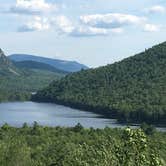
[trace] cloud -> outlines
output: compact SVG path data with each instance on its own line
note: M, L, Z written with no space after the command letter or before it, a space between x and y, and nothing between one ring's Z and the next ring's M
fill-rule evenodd
M37 15L41 14L45 12L48 12L53 11L57 9L57 6L54 4L45 2L45 0L17 0L15 5L10 7L9 12L19 14L24 14Z
M153 14L160 13L165 13L166 12L166 8L164 6L156 5L154 6L153 6L144 10L146 11L144 12Z
M58 16L50 19L52 20L50 21L52 26L56 27L56 28L59 32L60 33L71 33L74 29L75 28L73 24L66 16L62 15L60 16Z
M144 31L149 32L156 32L160 31L161 27L161 26L153 24L145 24L144 27Z
M80 17L80 19L82 23L93 27L102 28L110 29L111 28L119 28L128 25L136 25L144 23L146 20L146 18L144 17L139 17L134 15L124 14L114 13L110 13L112 14L104 14L86 15Z
M33 20L27 22L27 23L22 26L18 28L18 32L24 32L37 31L41 31L50 29L50 24L47 18L43 18L36 16L32 19Z
M93 36L106 35L108 33L106 29L97 28L85 26L79 25L74 25L71 20L70 20L65 16L61 15L63 16L58 16L52 19L51 21L54 28L58 30L57 31L61 34L65 34L71 36L78 37L89 36Z
M97 28L92 27L88 27L80 26L80 27L73 29L73 31L69 33L70 36L79 37L83 37L96 36L100 36L107 35L108 33L107 29Z
M103 14L88 15L80 16L80 19L82 24L90 26L94 28L106 29L110 30L107 32L113 33L120 34L124 32L123 26L124 27L128 25L133 26L131 25L138 26L141 28L143 28L144 31L149 32L157 32L161 30L161 26L159 25L152 24L148 23L148 19L144 17L139 17L134 15L124 14L115 13L111 13L111 14Z
M60 16L48 17L38 16L30 17L26 24L25 22L23 25L24 26L19 27L18 31L21 32L38 31L48 30L52 29L56 31L60 34L68 34L72 32L75 28L71 21L65 16L61 15Z
M108 29L90 27L86 26L78 25L73 25L72 21L65 16L61 15L62 16L58 16L51 18L45 18L37 16L33 17L33 19L25 24L23 26L19 27L18 32L22 32L41 31L53 29L54 30L59 34L62 35L74 36L73 37L96 36L107 35L108 33ZM120 32L120 29L115 29L111 32L116 33Z
M122 22L118 22L118 24L111 26L109 26L110 28L107 26L98 26L98 18L94 25L94 21L91 22L92 18L93 17L89 17L84 20L85 24L81 23L81 24L77 22L75 25L68 17L67 17L63 15L58 15L60 16L49 17L37 16L31 17L29 21L28 21L20 27L18 28L18 32L22 32L39 31L43 31L50 30L50 29L56 32L60 35L66 35L76 37L87 37L100 36L104 36L112 34L120 34L124 32L124 30L123 26L128 25L129 25L129 23L136 25L138 24L144 31L149 32L155 32L160 31L161 27L160 25L150 24L143 19L144 20L136 19L132 19L133 17L126 22L124 22L124 18L123 17ZM115 23L116 22L112 23L115 24Z
M160 30L160 26L152 24L149 24L146 18L144 17L139 17L134 15L126 14L112 13L110 14L103 14L86 15L80 16L80 21L75 22L64 15L55 15L55 16L47 14L45 16L43 15L31 17L32 19L26 22L23 26L19 27L18 31L21 32L37 31L50 30L56 31L59 35L66 35L76 37L81 37L86 36L84 37L90 36L88 37L95 36L105 36L111 34L120 34L124 32L124 27L130 25L139 26L145 30L143 31L150 32L156 32Z
M110 30L102 28L89 27L85 26L79 26L81 27L77 27L70 33L69 34L70 36L77 37L86 37L101 36L106 36L110 34L119 34L123 33L124 30L121 28L114 28Z

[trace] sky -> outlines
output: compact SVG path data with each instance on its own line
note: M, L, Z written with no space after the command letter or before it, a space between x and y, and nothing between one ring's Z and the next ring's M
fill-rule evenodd
M166 40L166 0L0 0L0 46L4 51L6 55L17 53L31 54L41 56L59 59L77 61L91 67L97 67L113 63L140 52L157 44Z

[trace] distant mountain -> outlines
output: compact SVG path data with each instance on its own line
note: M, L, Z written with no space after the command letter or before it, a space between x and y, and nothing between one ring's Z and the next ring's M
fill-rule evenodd
M17 62L13 61L13 63L17 68L26 69L36 69L49 71L54 72L65 74L68 74L68 72L57 69L54 67L50 65L44 63L32 61L23 61Z
M68 75L60 80L54 82L48 87L38 92L33 98L33 100L38 101L51 101L53 102L71 106L72 107L96 112L106 116L110 116L112 118L118 118L119 121L124 122L131 122L138 123L145 122L149 123L166 125L166 42L158 45L146 50L146 51L129 58L123 60L117 63L94 69L86 70Z
M22 100L24 100L28 97L29 97L31 92L34 92L47 86L54 80L55 80L59 79L67 74L67 72L62 71L51 66L43 63L30 61L16 62L11 61L3 52L0 48L0 101Z
M84 65L74 61L69 61L54 59L37 56L24 54L14 54L9 56L10 60L17 61L15 62L26 61L32 61L44 63L52 66L60 70L66 71L69 72L76 72L81 70L82 69L88 69L88 67Z

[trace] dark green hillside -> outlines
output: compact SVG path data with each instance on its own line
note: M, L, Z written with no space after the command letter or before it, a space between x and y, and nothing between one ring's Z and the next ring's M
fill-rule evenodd
M60 70L50 65L44 63L32 61L25 61L17 62L13 61L14 65L17 67L23 69L21 68L26 69L35 69L44 70L52 72L55 72L61 74L67 74L68 72Z
M33 63L27 62L21 65L25 67L22 67L17 64L17 65L9 60L5 55L1 49L0 51L0 101L24 100L31 96L31 92L34 92L45 87L51 82L55 80L59 79L67 73L64 72L56 69L52 67L47 66L47 64Z
M123 61L102 67L94 69L87 70L72 74L67 76L59 81L54 82L48 87L43 90L38 92L36 96L33 97L33 100L42 101L50 101L67 105L74 107L96 112L100 113L104 115L112 117L117 118L122 122L144 122L160 124L166 125L166 42L165 42L132 57L123 60Z

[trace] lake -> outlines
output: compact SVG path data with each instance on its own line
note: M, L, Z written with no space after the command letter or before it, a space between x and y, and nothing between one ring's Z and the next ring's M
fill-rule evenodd
M28 125L32 125L35 121L44 126L53 126L51 127L57 126L72 127L76 125L77 123L81 123L85 128L93 127L94 128L103 128L107 126L112 128L119 127L125 127L125 125L118 124L115 119L108 119L104 118L100 115L94 113L83 111L82 111L68 107L55 104L47 103L25 102L12 102L8 103L1 103L0 106L0 125L7 123L12 126L17 127L21 127L25 121ZM165 128L159 128L159 130L161 130L165 131ZM132 126L135 127L137 126Z

